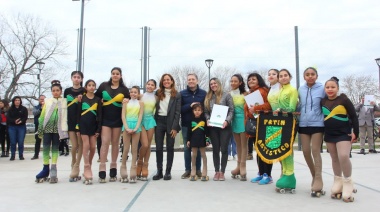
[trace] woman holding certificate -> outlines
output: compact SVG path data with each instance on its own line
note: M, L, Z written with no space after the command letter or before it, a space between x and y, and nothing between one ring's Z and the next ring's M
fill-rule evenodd
M248 103L244 105L245 122L250 118L254 118L254 114L258 111L267 111L271 110L271 106L268 101L267 97L268 95L269 89L264 80L258 73L252 73L248 75L247 81L247 85L249 89L250 94L257 91L259 92L263 100L264 104L252 105L248 105ZM272 169L272 164L268 164L264 162L261 158L257 156L257 162L259 170L258 176L250 181L254 183L259 183L260 185L272 183L271 171ZM255 136L247 135L249 139L255 140Z
M223 91L220 80L216 78L211 78L209 82L209 90L205 98L205 103L204 101L205 109L205 117L207 121L207 126L210 127L209 132L213 148L213 159L215 171L215 174L213 178L214 181L224 181L225 179L224 173L227 164L228 156L228 146L232 133L231 128L231 124L233 116L234 110L234 106L232 96L228 93ZM220 159L220 152L222 153L222 157Z

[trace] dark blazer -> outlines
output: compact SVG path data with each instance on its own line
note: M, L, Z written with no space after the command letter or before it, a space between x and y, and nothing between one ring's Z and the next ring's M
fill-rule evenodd
M181 130L180 123L181 103L181 95L179 91L176 96L177 97L171 97L169 101L167 113L167 131L169 132L173 129L177 131L178 132ZM160 110L160 101L159 99L156 103L156 107L155 118L157 119L159 108Z

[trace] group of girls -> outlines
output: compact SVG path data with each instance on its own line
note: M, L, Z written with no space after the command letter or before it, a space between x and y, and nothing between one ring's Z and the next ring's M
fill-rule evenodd
M210 79L210 89L213 93L206 96L205 105L206 119L209 119L213 107L208 106L209 102L231 106L223 128L210 127L210 135L213 146L213 152L215 171L214 180L225 180L224 173L227 160L227 153L228 139L222 140L228 137L231 130L236 141L238 159L236 168L231 171L232 178L237 178L239 174L241 182L247 180L245 163L247 151L247 138L255 141L254 137L245 133L244 123L250 118L258 117L257 111L269 111L299 114L297 126L302 145L304 156L312 175L311 186L311 196L318 197L325 194L323 190L321 150L322 141L325 140L331 156L334 173L334 184L331 190L332 198L342 198L347 202L353 201L352 192L355 192L351 178L351 163L349 157L351 142L355 142L358 134L358 121L353 105L346 95L339 93L339 80L334 76L324 84L317 82L318 73L315 68L309 67L304 72L305 85L301 86L298 91L290 83L292 77L290 72L285 69L277 70L272 68L268 72L268 79L270 86L268 87L262 77L256 73L248 74L247 81L248 92L245 88L245 84L240 74L233 75L230 81L231 91L227 93L217 89L220 84L216 78ZM277 190L285 189L294 190L296 186L296 180L294 172L293 152L281 161L282 174L276 183ZM256 177L252 178L251 182L265 185L273 182L271 173L273 165L264 161L257 155L257 163L259 171ZM257 90L260 92L265 103L259 105L247 105L243 97ZM219 168L219 149L222 150L221 170Z
M80 160L83 153L85 182L91 185L92 175L91 167L95 149L96 137L101 136L101 141L99 174L100 182L106 182L106 163L109 145L112 144L111 159L109 175L112 182L117 179L117 169L118 145L122 128L124 145L122 163L120 167L121 181L134 183L138 179L147 180L151 141L155 132L157 171L152 180L170 180L174 154L174 143L176 135L181 129L179 122L180 117L181 95L176 89L174 78L169 74L162 75L156 92L156 80L149 80L146 84L146 93L140 96L140 87L134 86L129 90L123 83L121 68L116 67L111 70L111 78L100 85L95 93L96 85L93 80L88 80L83 89L80 85L84 75L80 72L73 72L71 76L73 83L73 87L66 89L64 95L65 99L61 98L62 88L58 80L52 82L53 97L44 106L40 120L39 136L44 138L44 170L36 176L38 180L46 178L50 174L52 180L56 178L57 148L60 140L68 133L73 146L70 182L80 178L79 173ZM241 74L234 74L230 79L231 92L223 91L221 81L212 77L209 82L209 90L206 95L203 108L202 104L195 104L192 109L194 114L188 141L185 141L188 146L202 148L201 153L205 159L204 147L212 141L213 151L213 161L215 170L214 181L224 181L228 155L228 144L232 134L236 142L238 156L236 168L231 171L232 177L236 179L239 174L241 182L246 180L247 139L256 139L245 133L244 123L255 116L257 111L296 112L300 112L298 133L301 139L304 156L312 176L311 190L314 197L323 194L322 167L320 151L323 134L332 159L335 178L331 196L338 198L342 196L345 201L352 201L351 164L349 158L350 143L356 141L358 133L358 120L351 101L343 94L338 95L339 89L339 80L334 76L323 85L317 81L318 75L316 68L309 67L304 72L305 85L301 86L298 91L289 83L292 77L289 71L285 69L278 70L272 69L268 71L269 88L258 73L249 74L247 80L248 91L245 90L246 85ZM293 153L281 161L282 173L276 184L277 188L296 189ZM258 175L250 180L254 183L263 184L272 183L272 165L257 157ZM214 104L228 106L228 113L222 127L211 127L210 118ZM265 103L259 105L246 105L244 96L258 90L261 94ZM165 135L166 139L167 160L165 174L163 174L163 147ZM132 149L132 160L129 179L126 164L130 145ZM52 145L52 164L49 170L49 146ZM196 144L195 140L198 136L202 136L202 145ZM202 174L202 180L207 178L207 167ZM142 146L138 150L139 140ZM196 130L203 129L200 134Z
M298 131L302 145L303 155L312 175L311 186L311 196L318 197L325 194L323 190L321 148L322 141L325 140L332 160L332 164L334 175L334 183L331 190L331 197L339 199L342 197L345 202L349 202L353 201L352 192L357 192L353 187L351 176L352 169L349 155L352 142L355 142L358 135L358 120L352 103L345 94L339 94L339 80L334 76L324 84L317 82L318 74L316 68L310 67L304 71L305 84L300 87L298 91L290 85L291 75L288 70L284 69L280 70L272 69L268 71L268 80L270 84L269 93L268 89L260 76L255 77L261 82L254 86L250 86L250 79L251 75L248 76L248 86L251 93L256 88L262 88L260 91L264 100L264 105L249 107L245 104L245 114L251 119L256 110L268 110L268 101L269 107L272 111L292 112L298 111L300 115L298 119ZM276 183L277 188L296 189L296 179L294 173L293 154L281 161L282 173L280 178ZM257 157L257 162L259 169L257 177L251 179L252 183L267 184L272 182L271 170L273 164L269 164ZM232 175L236 174L236 170L232 170Z

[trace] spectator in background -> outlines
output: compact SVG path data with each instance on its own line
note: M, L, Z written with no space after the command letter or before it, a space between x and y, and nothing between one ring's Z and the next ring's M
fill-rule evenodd
M357 104L355 107L355 109L358 115L359 125L360 146L360 150L359 154L365 154L365 143L366 137L368 138L369 152L370 153L377 153L377 152L374 147L373 131L374 123L374 111L380 111L380 109L375 103L374 101L370 102L370 106L365 106L364 103L364 98L362 98L361 103Z
M11 146L11 156L10 160L12 161L15 160L16 144L18 145L19 157L20 160L24 160L23 154L24 148L24 142L26 131L26 123L28 116L28 112L26 107L22 106L22 102L21 97L17 96L15 96L12 100L12 104L8 112L7 117L7 123Z
M8 102L4 100L0 100L0 140L2 151L1 157L9 157L10 142L7 127L6 120L6 116L9 109L9 104ZM5 150L5 141L7 141L7 147Z
M229 143L228 148L228 160L235 160L236 158L237 151L236 150L236 142L233 136L232 136Z
M35 127L35 140L36 140L35 144L34 155L31 159L32 160L38 159L39 157L40 148L41 144L41 138L39 138L37 133L39 124L38 120L40 116L44 103L45 97L44 95L40 95L39 98L39 104L33 108L34 121Z

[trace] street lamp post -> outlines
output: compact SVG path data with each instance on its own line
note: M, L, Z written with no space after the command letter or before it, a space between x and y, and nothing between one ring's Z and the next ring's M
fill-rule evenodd
M39 93L39 94L38 98L41 94L41 77L40 79L41 70L44 68L45 64L45 63L40 61L38 62L37 63L37 68L39 71L38 75L37 75L39 82L38 87Z
M77 59L78 61L78 65L77 70L81 72L82 72L82 63L83 45L83 28L84 10L84 1L86 0L71 0L74 1L81 1L81 16L80 23L79 44L79 54Z
M212 59L207 59L206 58L205 63L209 70L208 75L208 79L210 82L210 68L212 67L213 63L214 60Z
M375 60L379 68L379 91L380 89L380 58L376 58Z

